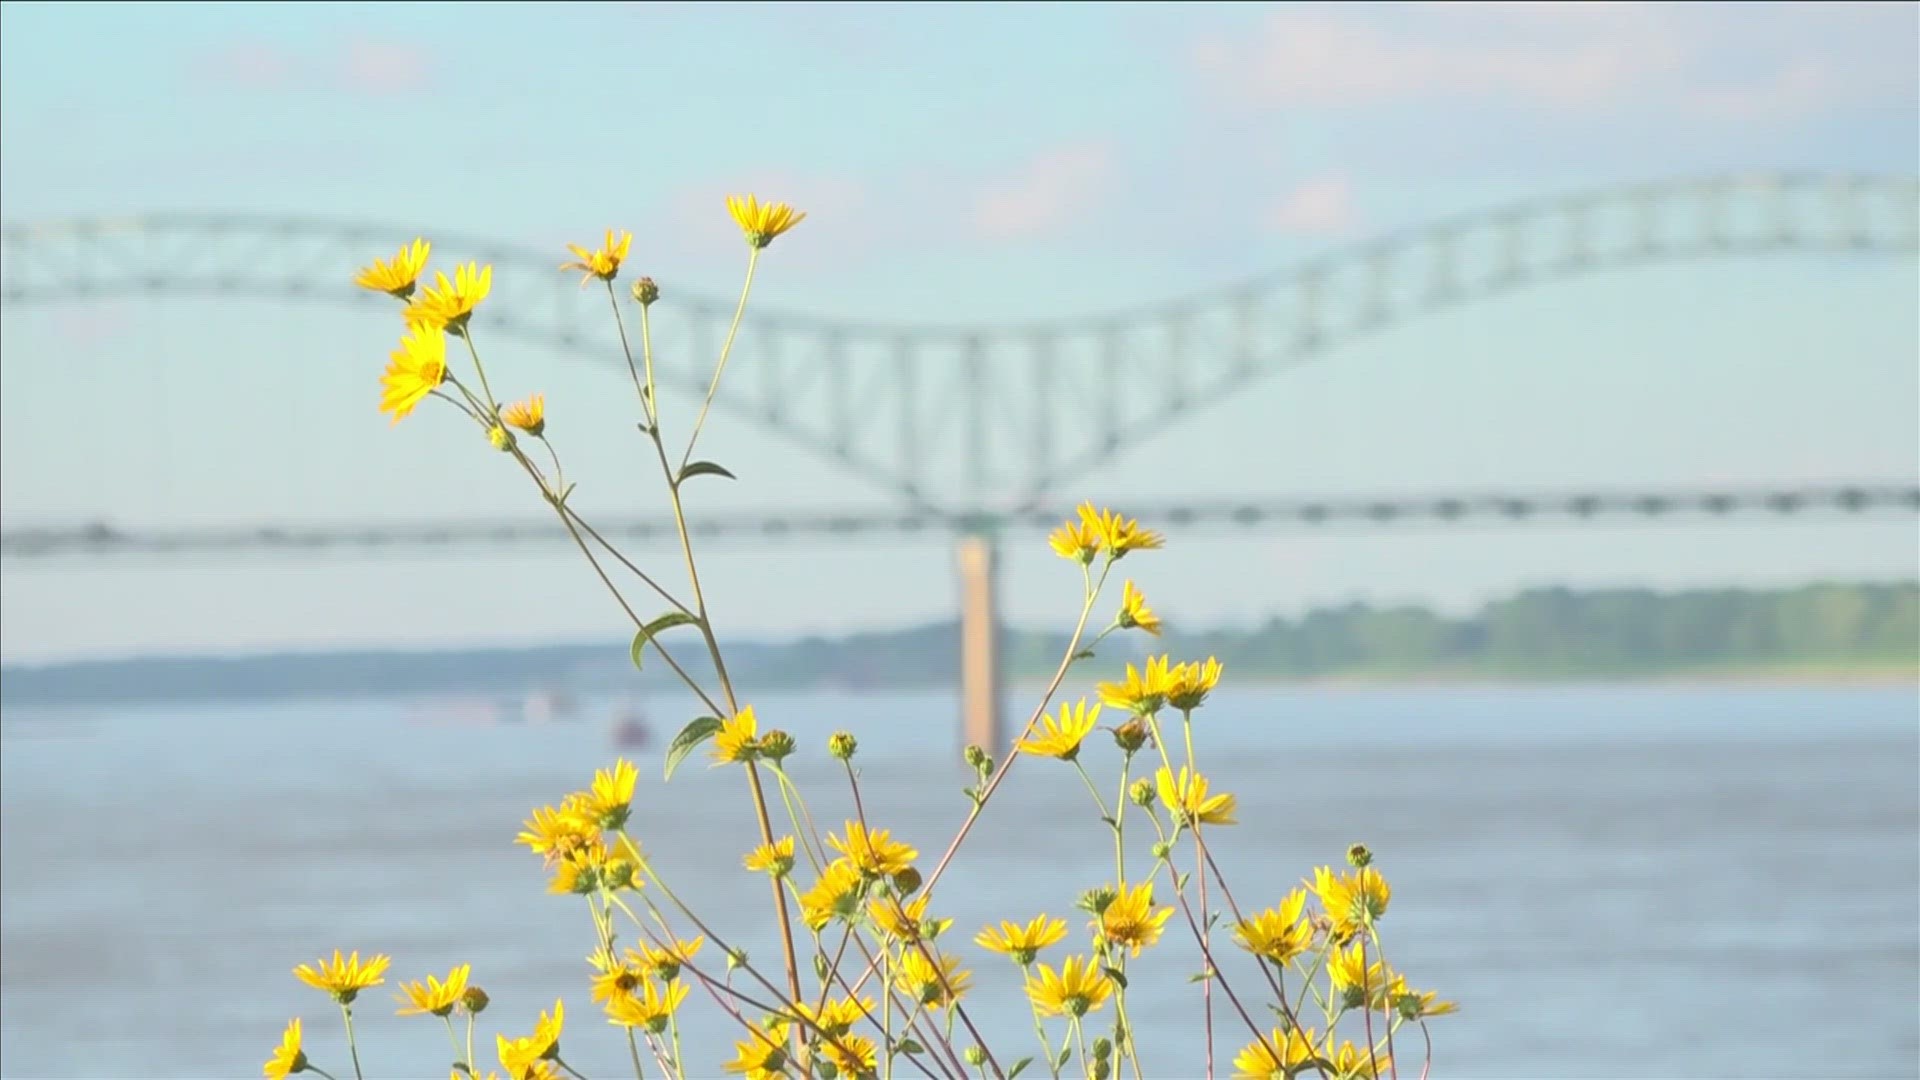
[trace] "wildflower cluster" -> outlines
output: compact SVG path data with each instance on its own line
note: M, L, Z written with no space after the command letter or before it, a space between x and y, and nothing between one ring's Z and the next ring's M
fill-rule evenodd
M1343 871L1324 866L1266 909L1242 908L1207 841L1212 830L1238 825L1239 799L1210 780L1196 754L1196 718L1224 676L1219 659L1147 655L1069 702L1060 691L1111 635L1137 630L1158 639L1164 624L1134 581L1124 580L1112 619L1090 635L1090 620L1117 562L1166 545L1162 535L1112 510L1085 503L1047 539L1053 552L1081 567L1080 617L1051 683L1003 758L996 747L967 747L965 761L976 777L958 830L930 866L915 844L867 811L852 733L836 732L821 749L848 786L854 814L823 834L785 763L805 751L787 731L767 727L735 690L705 599L681 493L691 478L732 473L692 454L723 376L762 252L806 215L750 195L726 200L749 250L745 279L704 400L673 460L655 390L650 315L662 292L650 276L637 279L626 294L637 307L637 336L614 284L631 257L632 235L609 229L598 248L568 245L581 285L604 287L641 415L639 428L661 472L680 539L688 592L678 596L609 543L572 505L541 393L502 404L480 357L492 268L468 262L423 284L432 247L422 238L360 271L355 283L398 300L404 331L381 380L380 410L399 422L430 397L445 401L525 474L633 625L633 663L652 653L685 683L696 712L666 750L666 779L703 745L712 766L738 777L760 837L738 860L738 874L762 881L781 946L778 968L760 966L684 901L631 832L639 770L624 758L595 773L587 786L531 811L515 841L539 859L549 893L586 906L593 939L578 986L624 1041L636 1077L707 1075L715 1060L690 1061L681 1040L680 1012L696 988L736 1025L726 1072L742 1076L863 1080L913 1071L931 1078L1013 1077L1036 1065L1052 1076L1143 1077L1139 1042L1180 1036L1139 1030L1129 1010L1130 966L1147 951L1193 941L1206 1026L1188 1072L1213 1076L1213 1024L1239 1021L1249 1040L1231 1062L1239 1077L1397 1077L1395 1033L1428 1020L1456 1009L1388 966L1379 931L1392 894L1368 850L1356 844ZM973 934L973 946L1011 961L1040 1053L1012 1059L977 1027L968 1007L987 986L952 941L935 890L998 789L1023 757L1058 761L1078 776L1112 841L1112 876L1061 902L1086 918L1079 937L1067 918L1027 909ZM482 1080L474 1024L490 1000L466 964L398 986L397 1015L440 1019L450 1043L452 1080ZM507 1080L581 1077L563 1055L564 996L522 1033L496 1033L493 1048ZM355 1077L362 1077L353 1025L356 1000L385 981L389 957L335 954L294 972L340 1008ZM263 1067L269 1080L309 1071L333 1079L307 1057L296 1017ZM615 566L668 606L650 619L638 613ZM1096 731L1110 737L1119 761L1104 790L1088 767L1108 768ZM697 678L680 657L695 634L712 679ZM449 337L468 362L458 374L448 356ZM1237 973L1220 963L1230 936ZM776 830L770 788L786 818Z

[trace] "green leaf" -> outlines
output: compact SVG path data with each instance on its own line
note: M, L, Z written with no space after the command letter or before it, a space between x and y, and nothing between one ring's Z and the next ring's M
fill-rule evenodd
M828 978L829 970L827 958L822 954L816 953L813 959L814 971L818 980L824 983Z
M665 614L640 627L636 632L630 650L631 660L636 670L641 669L644 646L664 630L683 625L698 624L698 618L685 612L676 611Z
M1123 990L1128 989L1129 984L1124 973L1116 968L1108 966L1103 966L1102 971Z
M1034 1060L1032 1056L1028 1056L1020 1059L1012 1065L1007 1074L1009 1080L1015 1080Z
M1094 649L1088 648L1075 653L1072 658L1073 660L1091 659L1095 657Z
M644 421L636 423L637 429L644 435L651 435L652 431L651 427Z
M682 468L675 482L676 486L683 483L691 477L701 475L718 475L733 479L737 479L733 473L714 462L702 460L689 463Z
M1057 1061L1055 1066L1056 1070L1064 1067L1070 1058L1072 1051L1072 1046L1064 1046L1058 1056Z
M1184 890L1191 875L1182 873L1176 876L1175 886L1176 894Z
M909 1055L924 1053L926 1048L910 1037L901 1039L897 1045L898 1052Z
M666 753L664 779L669 781L679 764L696 748L720 730L722 724L719 719L707 715L691 721L673 739Z

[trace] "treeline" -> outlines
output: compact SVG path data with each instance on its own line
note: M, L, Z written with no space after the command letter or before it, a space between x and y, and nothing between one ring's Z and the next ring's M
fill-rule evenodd
M1437 676L1493 676L1507 678L1632 678L1715 671L1733 675L1896 674L1912 678L1920 669L1920 582L1893 584L1816 585L1784 590L1530 590L1489 604L1468 617L1452 618L1415 606L1352 605L1316 610L1298 619L1274 618L1253 629L1182 632L1172 628L1160 642L1130 633L1102 647L1108 658L1165 650L1184 658L1217 655L1237 678L1299 679L1345 677L1385 680ZM0 701L34 703L256 696L518 691L545 687L587 691L663 687L672 679L661 663L635 673L623 643L588 646L306 653L229 657L156 657L0 669ZM754 689L942 687L957 684L958 625L946 622L913 628L778 644L743 642L727 645L729 669L740 684ZM1067 642L1063 635L1009 630L1001 636L1005 671L1010 678L1044 678L1052 673ZM677 653L697 676L709 673L696 649Z
M1816 585L1786 590L1715 589L1667 593L1638 589L1579 591L1563 588L1534 589L1494 602L1467 618L1448 618L1419 607L1378 607L1362 604L1319 610L1293 620L1274 618L1252 632L1195 634L1181 642L1186 652L1209 652L1243 672L1305 677L1374 672L1470 670L1548 676L1614 676L1722 668L1732 670L1835 665L1920 667L1920 583L1878 585Z

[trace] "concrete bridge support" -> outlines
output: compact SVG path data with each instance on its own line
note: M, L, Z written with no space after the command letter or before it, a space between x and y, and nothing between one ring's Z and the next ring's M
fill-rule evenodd
M956 546L960 591L961 700L963 745L976 744L997 757L1007 750L1001 715L1001 660L998 647L997 598L997 551L994 539L984 534L961 535Z

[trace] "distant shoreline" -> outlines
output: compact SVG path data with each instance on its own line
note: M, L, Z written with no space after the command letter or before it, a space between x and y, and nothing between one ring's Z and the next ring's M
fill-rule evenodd
M1350 672L1321 675L1237 674L1229 668L1222 685L1341 690L1404 689L1508 689L1582 686L1740 688L1920 688L1920 663L1866 662L1855 665L1790 665L1689 669L1641 672L1575 671L1544 673L1480 671L1414 670L1383 672ZM1011 689L1042 690L1049 680L1041 677L1022 677L1008 681Z

